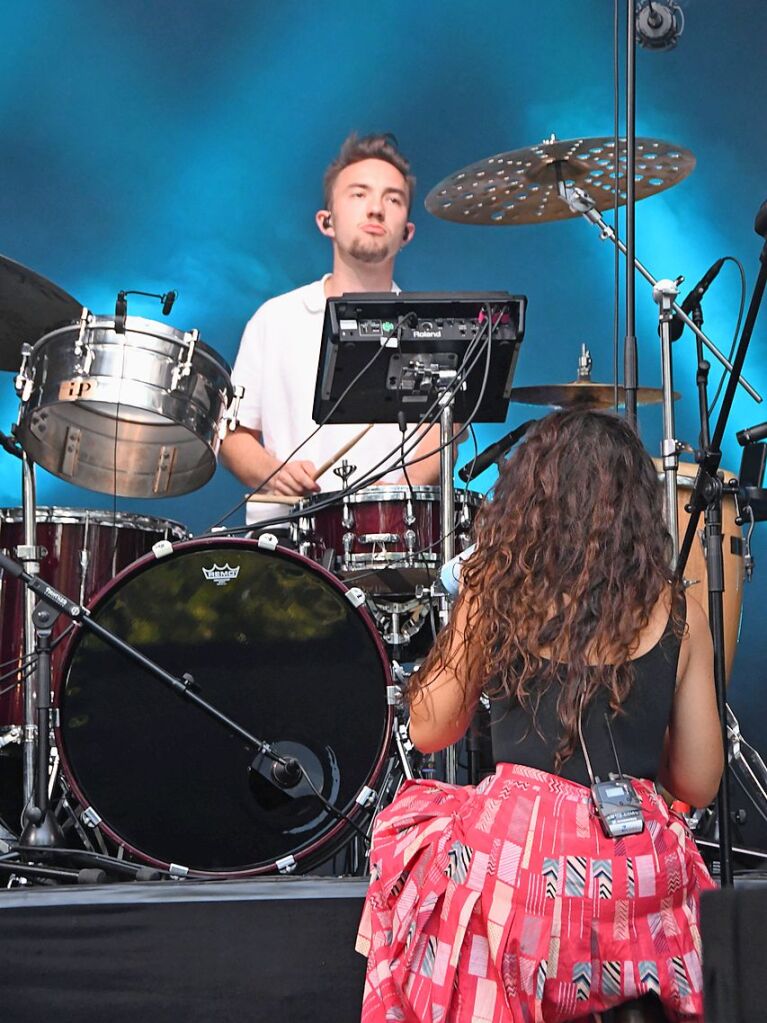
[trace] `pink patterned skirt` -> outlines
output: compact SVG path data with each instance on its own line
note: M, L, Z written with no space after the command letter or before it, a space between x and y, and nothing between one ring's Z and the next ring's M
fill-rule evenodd
M361 1023L560 1023L579 1020L651 991L660 996L670 1020L702 1020L701 946L698 925L698 895L714 885L683 822L668 810L650 782L638 781L646 825L643 833L615 840L606 838L592 810L587 788L530 768L503 764L475 789L428 781L407 782L394 802L377 817L371 857L371 880L356 947L368 960Z

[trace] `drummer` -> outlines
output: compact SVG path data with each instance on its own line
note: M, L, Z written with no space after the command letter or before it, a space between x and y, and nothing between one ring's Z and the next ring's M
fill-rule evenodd
M314 215L318 230L332 242L332 271L316 281L266 301L245 326L233 372L233 382L246 387L237 430L228 435L220 451L226 466L250 489L296 498L323 490L340 489L339 479L330 468L315 480L317 469L360 432L360 425L326 425L290 459L291 452L315 430L312 409L326 299L350 292L397 292L392 276L397 255L414 237L415 227L409 218L416 181L392 134L373 134L361 137L352 132L324 174L324 206ZM364 478L385 457L385 468L394 464L402 437L398 425L374 425L345 456L356 469L349 482ZM407 475L411 484L435 484L439 477L439 426L425 430L409 460ZM248 503L247 522L255 522L280 516L285 505ZM378 477L380 483L404 482L402 465ZM426 452L435 452L420 462L415 459Z

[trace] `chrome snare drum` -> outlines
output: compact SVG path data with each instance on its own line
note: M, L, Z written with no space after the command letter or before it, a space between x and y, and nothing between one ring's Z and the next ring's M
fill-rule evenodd
M197 331L183 332L168 325L136 317L126 317L124 334L116 331L114 318L94 316L84 309L80 322L51 331L30 348L26 346L16 386L21 400L17 436L30 457L53 474L85 488L116 495L146 498L184 494L205 484L215 470L217 453L229 419L235 419L238 400L233 393L228 364L200 340Z

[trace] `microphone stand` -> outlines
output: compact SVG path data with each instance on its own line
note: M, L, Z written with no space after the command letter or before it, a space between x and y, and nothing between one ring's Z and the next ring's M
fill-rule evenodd
M635 329L635 203L636 117L636 25L635 0L626 0L627 27L626 78L626 302L626 331L624 341L624 387L626 418L633 429L637 431L637 402L638 360L637 341ZM620 173L616 167L615 188L619 189Z
M704 510L705 528L704 533L708 583L709 622L714 644L714 675L724 754L724 769L717 799L721 882L724 888L733 884L732 847L732 822L730 806L723 602L724 574L721 501L724 493L738 493L737 481L724 483L718 472L721 460L721 444L743 366L767 282L767 240L760 254L760 268L713 435L709 436L709 422L706 390L708 369L699 347L699 363L697 376L701 417L701 450L697 456L699 466L689 505L690 519L680 548L676 571L677 579L683 579L685 566L695 537L700 514ZM758 215L756 228L758 233L763 234ZM701 335L699 326L695 331L699 339Z

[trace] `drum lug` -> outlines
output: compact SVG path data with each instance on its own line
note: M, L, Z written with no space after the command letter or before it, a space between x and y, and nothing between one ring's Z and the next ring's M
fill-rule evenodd
M178 879L182 879L187 877L189 873L189 869L187 866L171 863L170 862L168 871L172 878Z
M63 477L73 477L78 466L81 437L81 430L70 424L67 428L64 449L64 454L61 463L60 472Z
M198 330L195 329L186 333L184 339L187 346L185 358L181 363L174 367L171 377L171 391L176 390L180 381L191 374L192 361L199 334Z
M20 545L14 548L14 557L18 560L24 562L39 562L46 558L48 554L48 550L43 546L32 546Z
M152 486L154 495L167 492L170 482L171 474L175 465L177 450L175 446L162 445L158 457L156 470Z
M293 856L294 855L289 855L275 862L278 872L282 874L289 874L294 873L297 867L297 862Z
M82 822L90 828L97 828L102 822L102 818L92 806L87 806L82 812L80 816Z
M377 799L378 795L376 791L368 786L362 788L355 801L359 805L364 808L368 808L372 807Z
M395 707L403 707L403 695L400 686L396 685L389 685L387 688L387 705Z
M347 570L351 563L351 559L352 549L356 538L354 532L345 532L342 537L343 553L343 568Z
M348 530L352 530L354 526L354 516L349 503L348 496L344 496L343 503L342 519L341 523L344 529Z
M33 378L27 375L27 367L30 356L32 352L32 346L28 344L23 344L21 349L22 355L22 362L19 371L14 380L14 386L21 402L26 402L29 398L31 394L33 383Z
M233 398L231 404L224 414L219 425L219 435L222 441L228 433L236 430L239 424L239 410L240 404L245 392L245 388L241 385L237 385L234 389Z
M403 536L408 565L412 565L414 552L416 547L417 537L415 531L411 529L407 529Z
M258 548L274 551L277 547L279 542L277 537L273 534L269 533L263 533L258 537L257 544Z
M366 602L366 595L362 589L358 587L353 587L346 591L345 595L353 607L357 608Z
M151 550L155 557L158 560L173 553L173 544L170 540L164 539L153 544Z

